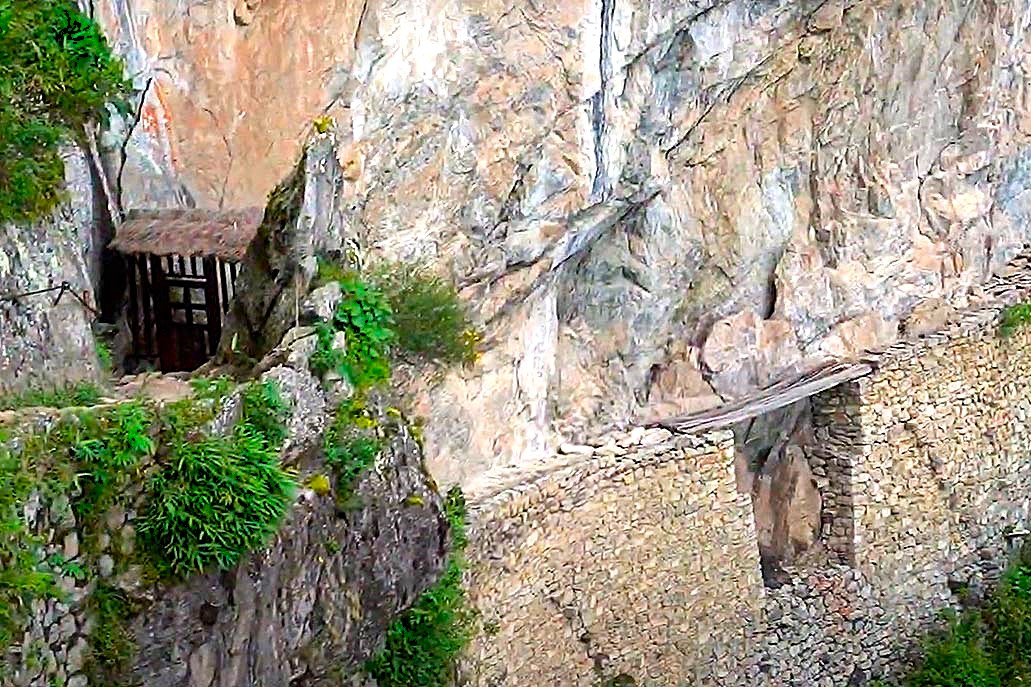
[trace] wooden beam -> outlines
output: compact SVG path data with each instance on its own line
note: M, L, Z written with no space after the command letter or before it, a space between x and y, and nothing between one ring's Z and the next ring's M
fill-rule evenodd
M865 376L873 370L871 364L862 363L834 363L798 376L780 381L749 396L706 411L658 420L648 424L654 427L661 427L677 433L696 433L707 430L729 426L787 406L849 381Z

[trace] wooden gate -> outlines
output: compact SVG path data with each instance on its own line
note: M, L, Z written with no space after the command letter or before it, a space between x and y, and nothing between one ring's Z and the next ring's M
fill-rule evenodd
M216 353L222 330L222 318L227 313L233 295L238 266L258 232L263 216L261 207L240 210L167 209L131 210L118 228L110 247L125 256L128 279L128 306L125 313L128 327L132 333L131 360L127 360L126 369L139 369L143 366L152 365L165 372L194 370Z
M193 370L202 365L216 352L221 333L223 316L228 310L237 274L237 265L211 256L201 258L174 256L134 255L129 258L129 305L127 315L129 327L133 334L133 355L140 361L149 361L164 372Z

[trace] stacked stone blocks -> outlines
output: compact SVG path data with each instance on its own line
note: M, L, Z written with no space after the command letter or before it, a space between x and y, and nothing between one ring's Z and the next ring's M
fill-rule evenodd
M729 673L747 646L746 629L759 612L763 592L750 499L736 491L733 468L734 450L732 433L719 432L699 437L663 437L659 444L632 446L628 434L615 439L625 455L596 455L571 466L560 465L554 470L488 496L473 495L473 536L475 544L469 583L488 630L478 639L466 668L468 681L477 685L594 685L600 678L625 674L645 677L650 685L679 685L686 674L700 680Z

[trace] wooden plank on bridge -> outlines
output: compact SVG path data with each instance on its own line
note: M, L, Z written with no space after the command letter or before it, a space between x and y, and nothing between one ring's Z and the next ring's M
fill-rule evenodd
M787 406L839 385L867 375L874 369L866 362L834 363L778 382L751 395L706 411L663 419L649 424L679 433L692 433L729 426Z

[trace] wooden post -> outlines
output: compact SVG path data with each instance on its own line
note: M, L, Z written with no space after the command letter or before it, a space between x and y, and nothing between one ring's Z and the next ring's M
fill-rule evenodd
M203 259L205 304L207 324L208 350L211 356L216 354L221 333L221 312L219 306L218 277L218 267L216 257L206 255Z

